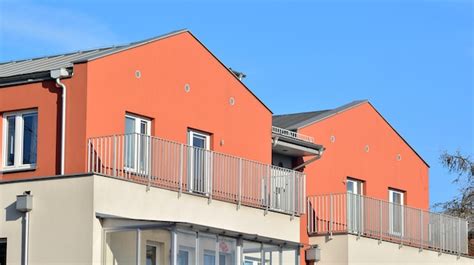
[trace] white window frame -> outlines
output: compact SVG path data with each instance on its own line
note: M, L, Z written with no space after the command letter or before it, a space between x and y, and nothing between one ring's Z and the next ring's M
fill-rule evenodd
M364 230L364 220L365 216L364 205L364 182L353 178L347 177L346 182L347 201L348 213L351 218L348 223L350 232L356 233L362 233ZM354 187L353 191L348 191L347 187L350 182Z
M135 173L141 173L145 174L149 165L148 148L145 151L145 157L143 158L145 163L145 170L140 170L140 150L139 144L138 137L141 133L141 123L145 123L147 127L145 135L151 136L151 120L142 116L126 113L125 118L125 124L127 118L135 119L135 126L133 134L135 134L132 139L135 139L135 144L133 152L134 156L133 167L124 166L125 170Z
M364 195L363 191L364 187L363 188L364 182L362 181L350 178L349 177L346 181L346 191L347 189L347 185L348 183L352 183L355 188L354 192L352 192L352 193L360 195ZM360 185L360 191L359 188L359 183Z
M210 190L211 176L211 172L204 172L204 178L203 180L204 184L203 191L194 190L194 161L193 144L193 140L195 136L199 137L204 138L206 147L203 149L210 151L210 134L191 129L188 129L188 145L190 146L189 153L189 165L188 180L190 184L188 188L190 192L194 192L203 193L207 195ZM211 163L210 158L205 159L205 168L209 167L208 163Z
M155 247L155 258L156 256L155 264L152 265L157 265L161 263L160 260L161 262L162 244L163 243L152 241L147 241L145 247L145 253L147 250L147 248L148 246ZM145 255L145 262L146 260L146 254Z
M389 189L389 223L390 233L394 235L401 236L403 236L404 232L404 199L405 193L402 191L397 190L393 189ZM394 208L393 195L394 193L399 194L400 194L401 203L400 216L401 214L400 227L401 231L399 232L394 229L394 218L393 214Z
M36 168L36 163L32 164L23 164L23 146L24 128L24 124L23 115L28 114L36 114L38 118L38 109L31 109L29 110L6 112L2 114L3 121L2 154L2 172L29 170ZM8 138L7 140L8 134L7 117L15 116L15 137L14 154L15 152L14 164L10 166L7 165L7 155L8 149L7 144ZM38 159L38 153L36 159Z

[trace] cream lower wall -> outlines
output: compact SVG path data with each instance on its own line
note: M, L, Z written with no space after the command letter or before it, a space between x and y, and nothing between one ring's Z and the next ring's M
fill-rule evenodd
M292 221L290 216L269 211L265 216L264 210L243 206L238 209L235 204L214 200L210 203L207 198L183 193L179 198L177 192L152 187L147 191L146 186L122 180L99 176L94 176L94 212L108 214L133 219L185 222L236 231L290 241L299 242L299 218L295 217ZM94 233L94 261L99 265L101 254L100 233ZM93 229L97 231L101 229L101 224L95 220Z
M30 191L33 196L33 209L30 213L30 224L29 265L66 264L76 265L83 264L90 264L92 257L92 221L94 217L93 210L92 193L93 179L89 177L77 177L73 178L59 178L52 180L40 180L0 184L0 238L7 237L7 265L20 265L22 258L22 226L23 214L16 210L16 196L21 194L25 191Z
M377 264L404 264L408 265L413 264L474 264L474 259L463 257L457 257L456 255L444 254L439 255L439 253L434 251L426 250L421 251L417 248L406 246L401 246L397 244L386 242L382 242L379 244L378 240L362 237L358 238L353 235L335 235L331 240L327 240L324 236L310 238L310 243L319 245L321 249L321 261L317 264L326 265L339 265L345 264L354 265Z
M235 204L214 200L209 204L207 198L186 194L178 198L177 192L153 188L146 192L146 186L102 176L83 176L79 177L68 177L7 183L0 183L0 238L7 238L7 257L9 265L21 264L22 214L16 211L16 197L28 189L33 195L33 210L30 215L30 265L57 264L102 264L102 247L103 237L101 221L94 214L99 213L137 219L186 222L284 240L299 242L299 218L290 219L288 215L271 212L265 215L263 210L242 206L238 211Z

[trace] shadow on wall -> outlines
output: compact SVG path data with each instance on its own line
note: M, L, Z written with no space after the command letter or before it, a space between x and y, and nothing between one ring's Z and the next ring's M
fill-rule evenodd
M55 81L43 81L42 83L42 87L46 89L51 93L53 93L57 95L56 104L56 111L57 115L56 124L56 133L55 137L56 141L55 146L55 163L56 165L55 170L55 174L60 174L61 149L61 122L62 116L61 118L62 110L62 93L61 89L57 87Z
M5 214L5 221L15 221L23 217L23 214L20 212L16 210L16 202L13 202L5 208L6 213Z

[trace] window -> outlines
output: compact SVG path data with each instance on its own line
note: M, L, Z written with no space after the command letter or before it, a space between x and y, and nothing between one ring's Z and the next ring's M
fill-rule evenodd
M191 130L187 133L189 138L188 141L190 146L189 153L189 180L191 191L199 193L208 194L210 181L211 164L210 141L210 136L211 135Z
M351 233L355 233L363 231L363 227L364 223L363 219L364 217L364 198L359 195L363 195L363 188L364 184L363 181L358 180L354 179L348 178L346 182L347 196L348 225L348 229Z
M124 163L127 170L135 172L146 173L149 162L148 159L148 152L150 144L151 125L151 121L145 118L129 114L127 114L125 118L125 130L124 153L125 160Z
M360 195L363 195L363 181L352 179L347 179L347 192Z
M7 258L6 260L7 254L7 240L5 239L0 239L0 265L6 265L6 264Z
M21 169L28 169L35 168L37 157L37 142L38 120L38 115L36 110L28 110L30 111L25 111L6 113L3 114L3 122L4 126L3 133L3 171Z
M147 245L146 248L146 265L157 265L157 247L152 245Z
M389 189L389 211L390 233L392 234L402 236L404 227L404 206L403 208L404 202L404 192L391 189Z

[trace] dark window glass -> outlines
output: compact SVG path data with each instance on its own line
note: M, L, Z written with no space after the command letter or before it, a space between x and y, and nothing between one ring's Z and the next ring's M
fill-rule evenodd
M189 256L188 258L189 253L187 251L179 250L178 257L178 265L189 265L188 260Z
M157 263L157 248L158 247L154 246L147 245L146 248L146 265L156 265Z
M6 254L7 248L7 244L6 239L0 239L0 265L6 265L6 258L7 252Z
M37 113L32 114L27 114L23 115L23 160L23 164L35 164L37 156L37 130L38 124L37 117Z
M7 156L6 166L10 166L14 165L15 155L15 116L10 116L8 117L7 118L7 141L6 145L7 151L6 157Z

